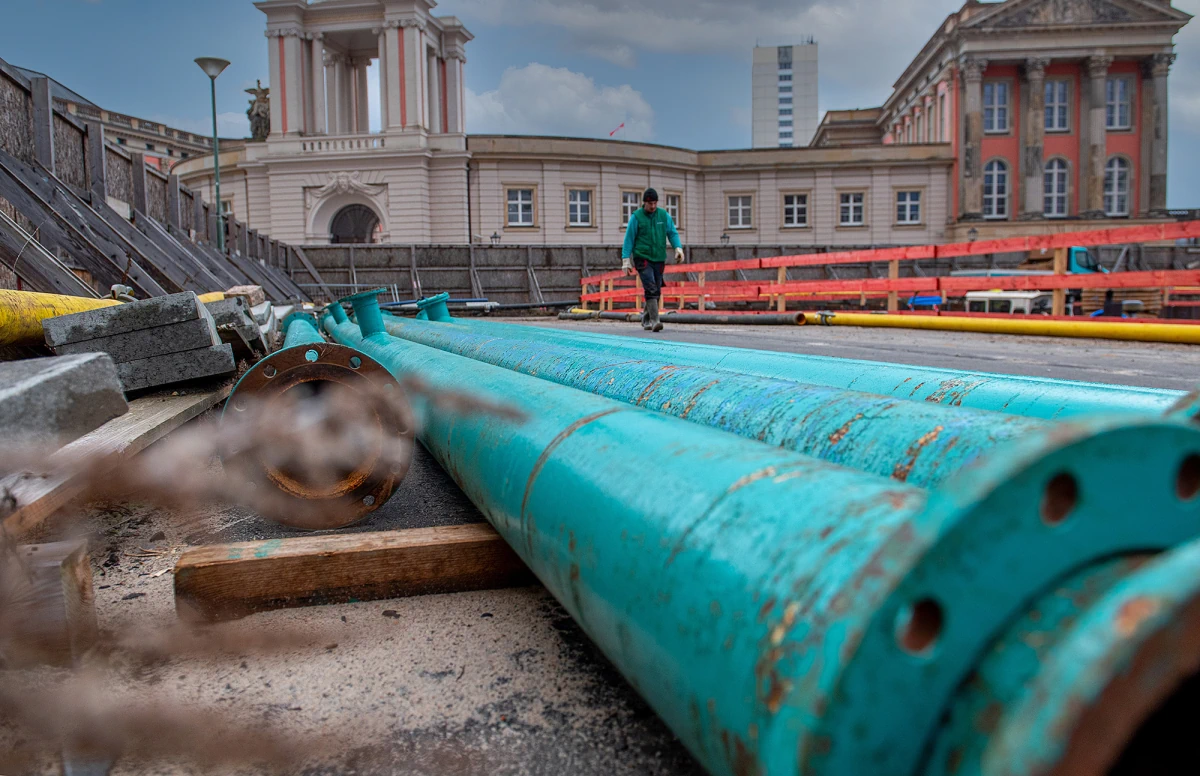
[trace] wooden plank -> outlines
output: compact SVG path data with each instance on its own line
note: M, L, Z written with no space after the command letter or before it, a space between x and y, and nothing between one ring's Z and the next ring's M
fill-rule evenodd
M98 219L123 243L140 256L147 267L152 268L159 281L173 293L184 290L204 291L195 278L195 269L189 266L181 266L169 255L149 240L126 219L111 208L106 201L93 197L90 202L92 210Z
M266 266L265 269L268 275L272 277L276 284L288 292L284 299L289 300L296 300L309 301L313 298L305 290L300 288L291 277L289 273L282 268L271 266ZM290 256L287 250L287 246L281 246L285 256Z
M1065 315L1065 304L1067 289L1064 287L1056 287L1052 293L1052 309L1051 314L1055 316L1061 316ZM1067 270L1068 248L1058 248L1054 250L1053 265L1053 271L1056 276L1061 276L1067 274Z
M267 293L271 293L256 274L246 270L241 261L235 261L232 257L219 255L215 250L210 251L207 247L191 241L186 236L181 230L168 224L166 228L166 232L180 249L190 254L195 261L204 266L222 266L223 270L219 279L223 279L226 273L238 281L226 288L238 285L255 285L262 286Z
M893 288L888 291L886 306L887 312L892 313L897 312L899 308L898 301L898 292ZM898 280L900 276L899 273L899 261L895 259L888 261L888 280Z
M40 665L73 666L96 644L98 633L92 582L92 573L85 540L68 541L17 547L16 553L25 573L14 578L16 589L7 591L15 611L9 613L5 637L0 652L5 666L9 668Z
M281 608L530 585L537 580L502 538L486 523L370 533L321 535L200 547L185 552L176 564L174 575L177 614L184 620L227 620Z
M218 389L175 396L165 393L141 397L129 402L129 411L64 447L50 457L50 463L82 455L103 460L105 466L115 466L121 458L134 455L180 426L216 405L227 397L231 386L226 384ZM13 507L3 520L3 529L12 536L27 535L55 512L82 492L84 484L79 478L61 475L27 478L18 474L0 481L0 489L5 489L11 495Z
M33 236L26 232L4 212L0 210L0 260L21 279L33 287L29 290L95 298L99 298L99 294L39 243Z
M103 200L107 195L106 157L104 131L103 124L97 121L87 122L86 151L86 160L90 195Z
M298 246L293 246L293 250L304 268L321 288L325 292L327 301L334 301L341 297L333 293L320 274L310 262L302 248Z
M130 203L131 210L148 212L147 175L144 154L131 151L132 199Z
M53 118L54 113L51 81L47 78L40 76L29 79L33 106L34 158L40 165L53 175L55 171L54 133Z
M227 271L219 270L208 263L199 260L184 249L153 219L140 210L134 210L133 226L148 240L169 256L177 264L187 269L203 292L220 291L230 286L245 282Z
M133 254L114 242L105 234L95 229L78 207L71 207L77 197L70 189L54 178L0 151L0 195L33 223L38 240L51 252L61 252L90 273L95 281L105 287L115 284L128 284L145 296L162 295L167 292L160 283L139 265Z

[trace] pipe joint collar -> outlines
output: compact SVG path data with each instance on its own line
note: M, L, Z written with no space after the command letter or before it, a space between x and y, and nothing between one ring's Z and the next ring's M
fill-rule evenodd
M353 294L344 298L339 302L348 302L352 305L356 321L364 337L369 337L376 334L386 334L378 300L379 294L386 293L387 289L379 288Z
M450 297L449 292L443 292L434 296L425 298L417 302L419 319L426 319L437 322L448 322L454 320L449 313L447 303Z

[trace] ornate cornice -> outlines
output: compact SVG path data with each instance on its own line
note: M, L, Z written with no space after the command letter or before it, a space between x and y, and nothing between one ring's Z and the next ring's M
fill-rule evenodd
M988 64L988 60L980 57L965 55L959 59L959 66L963 73L964 79L969 82L977 82L982 79L982 75Z
M296 28L288 28L284 29L269 29L264 32L266 38L277 38L289 37L304 38L304 32L300 29Z
M1106 55L1097 55L1088 58L1086 62L1089 77L1094 79L1105 77L1113 61L1113 57Z
M1045 70L1050 61L1048 58L1028 58L1025 62L1024 68L1027 79L1032 82L1039 82L1044 80L1045 74Z
M1164 78L1168 76L1170 68L1176 58L1175 53L1163 53L1154 55L1146 59L1143 63L1143 68L1146 75L1155 78Z

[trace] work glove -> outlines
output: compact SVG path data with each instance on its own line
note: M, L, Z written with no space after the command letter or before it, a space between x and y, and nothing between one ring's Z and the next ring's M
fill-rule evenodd
M674 255L674 264L680 264L684 262L684 252L682 248L675 248Z
M627 274L633 274L633 269L632 264L630 258L622 258L621 265L622 270Z

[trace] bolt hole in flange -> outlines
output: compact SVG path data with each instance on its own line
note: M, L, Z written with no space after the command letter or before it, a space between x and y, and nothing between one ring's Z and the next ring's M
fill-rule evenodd
M311 362L315 362L318 360L319 356L318 352L314 349L310 349L305 352L305 357L306 361Z
M1079 488L1076 478L1070 474L1063 472L1052 478L1046 487L1040 509L1042 520L1048 525L1052 526L1061 524L1070 514L1077 504L1079 496Z
M267 365L263 371L265 378L273 378L278 374L278 370L272 365Z
M362 364L362 360L358 356L354 356L350 358L349 363L352 368L356 369L360 368Z
M902 609L897 620L896 638L899 645L904 651L917 656L927 656L939 642L944 626L944 613L941 605L932 598L924 598Z
M362 499L362 503L366 506L370 506L374 505L375 501L375 497L372 495L368 495Z
M1179 498L1186 501L1194 499L1200 492L1200 454L1191 454L1184 459L1178 471L1176 481L1176 491Z

